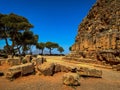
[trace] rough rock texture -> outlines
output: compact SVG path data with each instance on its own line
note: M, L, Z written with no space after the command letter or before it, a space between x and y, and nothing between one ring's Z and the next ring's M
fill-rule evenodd
M8 57L7 62L10 66L19 65L20 65L21 61L19 58L13 59L15 58L9 58Z
M120 71L120 64L116 65L113 65L113 69L117 71Z
M70 86L76 86L80 85L80 79L79 81L80 78L78 74L77 73L73 73L69 72L69 73L64 74L63 79L63 84Z
M78 33L76 37L75 42L72 47L72 55L69 55L66 57L71 58L69 57L76 58L87 58L99 60L101 61L104 60L107 62L105 63L116 64L120 63L120 28L120 0L97 0L97 1L91 9L88 14L83 20L81 24L80 24L78 29Z
M91 77L101 78L102 76L102 70L92 69L84 67L79 67L78 69L77 67L77 72L80 76Z
M59 64L55 64L54 73L61 72L61 65Z
M80 66L71 66L60 64L54 63L46 62L38 66L38 70L44 75L47 76L51 76L55 73L60 72L67 72L65 73L71 72L79 74L81 76L90 77L101 78L102 76L102 70L98 70L93 68L89 68Z
M54 67L55 67L54 63L45 62L44 64L38 66L38 69L43 75L48 76L52 76L54 73Z
M36 70L33 69L35 69L33 64L31 63L25 63L27 64L18 65L10 67L6 73L6 78L12 79L10 78L15 78L21 75L21 76L24 75L31 73L32 73Z
M25 59L28 63L31 62L32 58L32 55L26 55L23 59L24 61Z
M46 59L47 58L41 57L36 57L38 58L34 58L30 61L34 63L34 65L39 65L45 63L43 62L47 62Z

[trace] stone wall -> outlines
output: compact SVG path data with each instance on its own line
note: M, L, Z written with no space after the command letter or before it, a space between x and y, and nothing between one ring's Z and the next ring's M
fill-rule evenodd
M75 42L72 46L72 52L78 52L73 54L80 54L82 52L83 55L84 52L84 58L88 57L89 58L99 59L101 56L104 61L106 57L106 61L109 62L110 60L115 61L120 58L120 24L120 0L97 0L97 1L90 10L88 14L83 20L81 24L80 24L78 29L78 33L76 37ZM104 59L103 57L103 52L105 57ZM93 53L93 55L90 54ZM78 55L81 56L83 56L82 55Z

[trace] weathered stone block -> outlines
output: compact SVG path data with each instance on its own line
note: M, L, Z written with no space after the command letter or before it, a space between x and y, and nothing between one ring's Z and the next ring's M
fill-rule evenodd
M61 72L69 72L69 70L67 66L63 65L61 65Z
M34 65L31 63L25 63L27 64L18 65L10 67L6 73L6 78L10 78L9 79L18 77L19 76L20 76L32 73L35 71Z
M101 78L102 76L102 70L90 69L91 68L81 67L79 68L77 68L77 72L80 76L91 77Z
M77 73L73 73L69 72L69 73L64 74L63 79L63 84L70 86L76 86L80 85L80 78L78 74Z
M55 64L55 68L54 71L55 73L60 72L61 72L61 65L59 64Z
M76 37L75 42L72 46L72 51L76 52L72 55L70 55L70 57L72 56L72 59L77 58L83 57L84 58L97 59L101 61L106 61L106 62L111 64L112 65L120 64L120 36L119 23L120 19L116 19L118 18L113 16L119 16L119 13L115 13L120 11L120 7L118 7L120 3L120 0L112 1L114 0L97 0L97 1L85 18L83 20L79 26L78 31L78 33ZM99 54L99 51L106 52L102 54ZM77 52L86 52L83 55ZM95 52L96 53L91 53L91 52ZM69 59L68 55L67 58ZM117 57L119 58L116 58Z
M9 58L8 57L7 62L10 66L19 65L21 64L21 60L19 59Z
M116 71L120 71L120 64L116 65L113 65L112 68Z
M22 59L25 60L27 61L27 63L31 62L32 58L32 55L27 55Z
M54 63L45 62L44 64L38 66L38 69L43 75L48 76L52 76L54 74L54 70L55 66Z

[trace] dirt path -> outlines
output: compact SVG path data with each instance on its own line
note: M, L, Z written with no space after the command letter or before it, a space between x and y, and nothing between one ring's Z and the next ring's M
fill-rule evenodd
M103 77L101 78L82 78L80 79L81 83L81 85L77 87L73 88L75 87L66 86L62 84L62 77L64 73L62 72L58 73L53 76L49 76L37 75L39 74L35 75L26 76L18 78L15 80L11 82L12 81L7 80L4 76L0 77L0 90L120 90L120 72L114 71L110 69L104 69L102 66L96 67L96 65L92 64L79 63L75 63L67 62L63 60L62 61L62 57L54 57L48 56L46 57L48 62L53 62L65 64L70 65L78 65L78 66L80 65L89 67L94 68L101 69L103 72ZM1 70L5 71L8 67L5 63L4 65L0 66L0 70Z

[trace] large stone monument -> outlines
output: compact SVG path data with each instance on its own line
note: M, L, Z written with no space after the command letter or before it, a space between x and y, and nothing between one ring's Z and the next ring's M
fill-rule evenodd
M67 56L65 57L69 58L72 57L73 59L76 58L88 58L94 60L104 61L107 63L113 64L117 64L120 63L120 0L97 0L96 2L91 9L88 14L83 20L81 24L80 24L78 29L78 33L76 37L75 42L72 46L72 50L70 54Z

